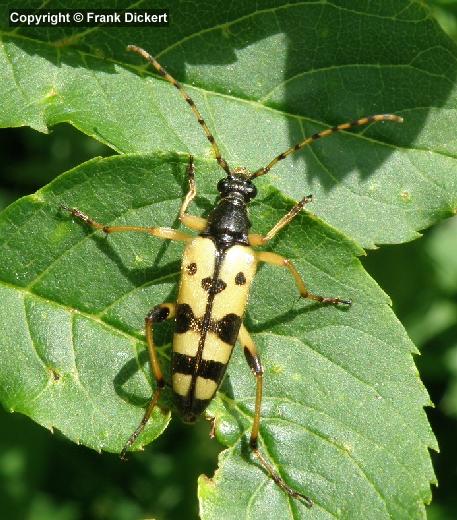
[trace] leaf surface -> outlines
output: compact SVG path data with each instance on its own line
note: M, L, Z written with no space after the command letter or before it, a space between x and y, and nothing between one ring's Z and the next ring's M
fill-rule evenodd
M278 164L265 181L297 200L307 193L315 194L315 213L365 247L417 239L418 231L457 210L454 115L457 46L444 34L421 3L404 0L371 4L341 0L330 2L262 2L262 6L236 1L222 9L212 2L195 9L193 3L169 2L174 28L142 33L134 28L116 30L116 39L107 28L39 29L3 29L0 56L1 126L29 125L41 131L60 122L67 122L121 152L169 151L191 153L201 158L213 156L211 149L187 105L171 85L151 73L139 58L124 51L130 43L141 45L153 53L186 88L199 107L230 165L258 169L307 135L345 121L374 113L395 112L406 118L403 125L387 123L332 137ZM59 5L51 1L46 8ZM96 2L91 7L106 6Z
M348 310L297 300L297 290L288 272L267 265L261 268L254 284L246 322L258 347L265 370L265 396L262 409L261 448L289 483L312 497L316 504L311 511L282 493L249 456L247 441L254 407L255 381L237 347L219 397L211 404L210 413L216 417L217 438L230 448L223 453L214 481L200 480L201 518L253 516L263 511L267 518L296 518L306 514L322 518L370 513L372 518L411 518L423 516L423 502L430 499L429 483L434 475L426 448L436 446L422 407L429 402L410 357L414 348L389 307L389 300L363 270L355 256L362 250L310 213L302 213L271 245L274 250L293 260L313 292L350 298L356 303ZM177 211L186 188L185 167L188 157L127 155L89 162L65 174L40 191L11 205L0 217L1 282L0 347L0 398L8 409L23 412L47 427L56 427L70 438L96 449L118 452L138 423L154 383L150 379L143 334L144 316L154 304L175 300L181 244L132 233L113 234L107 237L86 227L58 209L60 204L75 206L104 224L177 225ZM273 190L265 190L254 203L251 212L255 230L266 232L292 204ZM205 214L214 202L216 178L211 161L197 161L198 193L194 213ZM139 445L154 439L165 427L169 416L157 409ZM165 325L156 329L162 364L168 365L171 328Z
M282 162L258 183L260 195L251 211L256 231L265 232L291 207L291 200L313 192L312 210L319 218L304 213L270 245L272 249L292 259L314 292L352 298L355 305L347 311L296 300L296 289L287 273L264 266L256 279L246 320L265 365L265 399L262 413L261 448L288 482L316 501L311 512L282 494L250 458L247 442L253 411L255 382L237 349L221 393L212 405L218 439L227 446L214 480L200 480L201 517L329 518L422 518L434 476L426 448L436 445L421 407L429 403L410 356L415 349L390 310L389 301L355 259L365 247L411 240L424 228L457 210L455 111L456 46L442 32L421 3L403 0L383 3L263 1L260 5L238 1L229 4L169 2L174 30L140 31L136 29L76 28L1 29L0 68L1 126L29 126L43 132L64 121L126 156L86 163L3 212L0 218L1 287L0 398L8 409L18 410L92 448L118 452L140 419L152 387L143 335L144 314L155 304L175 299L182 246L136 235L109 236L91 232L58 211L59 203L76 206L105 223L177 226L177 210L185 190L184 168L189 152L197 158L199 195L195 213L206 214L214 201L216 180L222 176L207 140L180 95L124 48L131 43L146 47L181 82L199 107L229 164L255 170L311 133L367 114L391 112L404 116L404 125L378 124L321 141ZM164 429L170 416L157 410L139 444L148 443ZM167 367L171 327L165 325L157 331L161 360ZM46 8L61 7L58 2L48 2ZM96 1L91 8L107 6Z

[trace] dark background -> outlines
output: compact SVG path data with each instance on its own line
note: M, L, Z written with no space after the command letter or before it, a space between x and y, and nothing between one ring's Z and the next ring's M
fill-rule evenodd
M203 421L190 428L174 418L166 433L143 453L132 455L129 462L123 464L117 456L97 453L69 442L57 433L52 434L20 414L9 414L0 409L0 518L62 520L89 519L131 520L136 518L177 519L197 518L197 479L201 472L211 476L216 467L219 444L209 438L209 425ZM421 356L416 358L419 371L435 405L427 411L441 450L441 454L432 453L439 484L434 490L434 503L429 509L429 519L457 519L457 216L424 233L423 238L407 244L383 247L376 251L370 251L363 261L366 268L392 298L394 310L421 351ZM0 175L0 210L19 197L33 192L59 174L95 156L111 154L111 150L67 126L61 125L54 128L51 135L43 135L26 128L0 131L0 156L2 160ZM457 3L453 0L436 0L434 10L437 19L451 36L457 39Z

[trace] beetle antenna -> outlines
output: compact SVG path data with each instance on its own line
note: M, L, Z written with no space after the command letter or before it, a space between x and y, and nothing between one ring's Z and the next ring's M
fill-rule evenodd
M228 164L224 158L223 159L214 137L209 129L191 97L187 94L182 85L182 84L175 79L158 63L156 59L143 49L134 45L128 45L126 50L134 52L150 63L163 78L176 87L181 95L191 108L198 122L201 126L205 134L213 149L217 162L226 171L228 178L233 176Z
M321 138L326 137L338 132L374 122L383 121L392 121L400 123L404 122L401 116L390 114L379 114L358 119L354 121L341 124L314 134L293 146L277 156L265 167L261 168L252 174L249 179L252 180L267 173L280 161L306 146Z

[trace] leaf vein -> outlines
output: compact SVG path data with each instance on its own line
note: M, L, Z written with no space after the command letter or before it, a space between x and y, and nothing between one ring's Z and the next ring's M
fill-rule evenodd
M81 245L86 240L91 239L97 232L99 235L103 233L98 230L92 230L85 225L86 232L85 235L78 240L60 254L54 257L52 261L25 287L28 289L32 289L51 269L55 265L71 251ZM104 224L112 224L119 218L124 217L130 213L133 213L141 209L152 207L155 205L168 201L175 201L177 198L171 198L167 199L165 198L160 200L156 200L153 202L131 208L116 215L109 220L104 222ZM27 225L28 221L25 221L21 227ZM7 242L0 245L5 246ZM21 228L17 228L18 232Z
M295 424L300 429L314 435L323 441L334 446L335 448L351 461L354 466L357 467L361 475L374 490L384 504L386 511L388 511L388 503L387 499L365 471L357 460L346 450L345 450L331 439L320 432L309 427L292 420L287 420L280 418L268 418L269 421L285 422ZM244 410L238 406L238 402L231 399L228 399L230 405L237 409L244 415L251 417L250 413L246 414ZM266 448L265 445L265 441L262 441L263 447L268 457L275 465L276 471L280 473L274 459ZM259 438L261 436L259 431Z
M440 78L450 84L450 86L454 86L454 84L448 77L443 74L434 73L422 68L415 66L411 62L398 64L390 63L375 64L367 63L350 63L321 67L302 71L284 79L276 85L268 92L256 101L261 104L265 104L274 93L276 91L286 86L297 79L332 71L339 72L346 69L377 69L382 72L387 69L406 69L404 70L410 69L418 71L428 77L436 78Z

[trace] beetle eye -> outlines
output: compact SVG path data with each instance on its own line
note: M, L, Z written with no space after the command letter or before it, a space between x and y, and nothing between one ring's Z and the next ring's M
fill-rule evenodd
M250 183L248 184L246 184L244 191L245 198L246 202L248 202L252 199L256 197L257 193L257 189L255 185Z
M217 190L221 193L223 193L227 191L227 179L225 178L219 180L217 186Z

